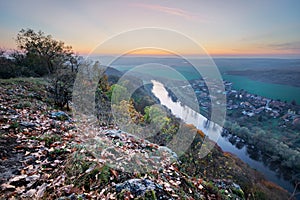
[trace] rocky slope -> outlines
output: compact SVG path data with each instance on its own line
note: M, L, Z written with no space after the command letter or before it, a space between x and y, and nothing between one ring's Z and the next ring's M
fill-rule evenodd
M214 175L208 168L216 170L204 161L196 163L187 155L182 161L169 149L135 137L115 128L95 127L92 140L82 137L82 130L78 129L77 122L72 119L71 114L58 110L51 106L44 88L43 80L37 79L15 79L11 80L0 80L0 182L1 188L0 199L144 199L253 199L255 197L247 196L240 185L228 176L221 178L222 166L217 166L221 169ZM279 199L288 199L288 194L280 188L270 184L266 187L271 188ZM210 175L192 175L197 165L205 167ZM268 200L268 196L262 193L263 197ZM192 148L188 155L193 156Z

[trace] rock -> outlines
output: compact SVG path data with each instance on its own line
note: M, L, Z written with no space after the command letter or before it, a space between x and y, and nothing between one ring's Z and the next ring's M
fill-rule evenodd
M11 185L18 186L18 187L21 186L25 185L29 182L27 181L26 180L27 175L20 175L18 176L17 176L9 180L9 182Z
M160 154L164 152L165 152L172 156L175 160L178 160L178 157L176 153L169 148L165 146L160 146L159 145L158 150Z
M9 119L16 119L20 116L18 115L11 115L10 114Z
M5 183L1 185L2 190L6 190L13 191L15 190L15 186L9 184L5 184Z
M43 197L44 196L44 192L45 192L48 185L47 183L43 183L42 185L38 187L38 190L36 194L36 198L39 199Z
M77 198L75 194L73 192L69 197L68 195L68 199L73 200L77 200Z
M29 190L24 194L21 196L24 198L28 197L27 198L29 197L32 198L36 192L36 190L35 189L31 189Z
M122 132L121 131L113 130L108 130L110 131L106 131L105 134L106 135L109 137L116 139L121 139L122 138L121 134Z
M30 185L33 185L40 177L40 175L34 175L26 177L26 181L30 182Z
M36 124L34 123L28 122L22 121L24 122L20 122L20 125L28 128L32 128L36 126Z
M158 187L157 184L148 179L131 179L116 185L116 190L118 193L124 190L131 191L129 192L135 196L137 196L144 195L146 191L153 190L154 190L162 187Z
M225 194L229 197L235 197L232 199L244 199L244 193L240 186L232 181L233 180L219 179L214 180L214 181L216 185L219 189L224 189Z
M12 182L11 183L20 181L20 180L24 179L25 180L27 176L28 175L21 175L19 176L14 177L8 181Z
M10 89L6 91L6 94L9 95L13 95L14 94L14 90L12 89Z
M52 112L51 114L51 118L63 121L66 121L71 119L69 116L69 115L62 111L57 111L59 112Z
M233 182L232 185L235 189L240 190L241 190L241 187L237 184Z
M9 114L16 115L17 113L15 110L11 109L9 109L8 112Z

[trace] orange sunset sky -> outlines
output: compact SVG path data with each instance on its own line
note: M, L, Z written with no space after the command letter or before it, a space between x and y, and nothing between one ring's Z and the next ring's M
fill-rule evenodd
M200 45L212 56L247 57L300 57L300 1L294 0L265 0L243 1L232 0L224 1L212 1L192 0L188 1L170 0L113 0L109 1L101 0L73 0L64 0L40 1L29 0L25 1L11 0L0 0L0 47L6 49L16 49L14 38L21 28L31 28L37 31L41 30L47 34L51 34L54 38L64 41L67 45L71 45L75 51L81 54L89 54L100 44L113 36L125 31L146 27L159 27L177 31L192 39ZM100 52L92 52L102 54L111 54L120 53L120 49L126 46L127 42L121 43L113 49L105 49ZM185 54L195 54L194 50L187 48L182 44L177 44ZM162 51L148 50L146 51L137 51L136 54L162 54Z

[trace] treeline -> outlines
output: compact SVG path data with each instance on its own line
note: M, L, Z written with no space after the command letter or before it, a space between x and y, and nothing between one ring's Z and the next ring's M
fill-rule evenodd
M262 152L262 154L267 155L270 159L271 162L275 162L280 163L281 166L289 168L295 171L300 172L300 153L297 149L293 149L283 142L273 137L270 137L272 134L258 127L254 127L250 129L246 127L242 126L235 122L226 121L225 128L231 133L246 141L249 146L253 146Z

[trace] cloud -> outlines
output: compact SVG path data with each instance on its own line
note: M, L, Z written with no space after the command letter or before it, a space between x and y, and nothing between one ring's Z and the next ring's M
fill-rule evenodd
M288 42L284 43L268 44L267 47L270 48L271 48L275 50L285 50L300 51L300 41L296 41L298 42Z
M265 33L261 34L248 36L246 36L240 39L240 41L241 41L245 42L244 41L248 42L259 41L267 39L265 38L270 38L274 36L274 34L270 33Z
M134 6L140 7L152 10L161 12L166 14L173 15L186 18L187 19L194 19L198 16L196 15L181 9L177 8L163 6L159 5L141 4L134 4Z

